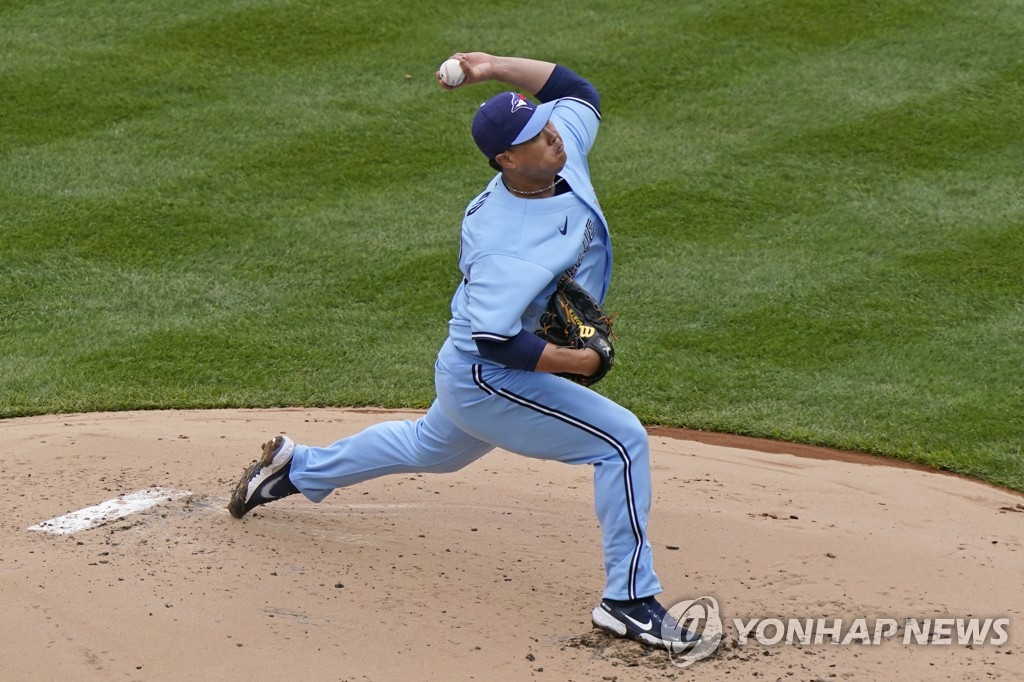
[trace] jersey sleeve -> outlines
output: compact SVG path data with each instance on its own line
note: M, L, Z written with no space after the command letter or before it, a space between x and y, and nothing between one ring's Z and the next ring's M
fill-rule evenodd
M522 329L522 316L532 302L554 278L554 274L543 266L514 257L502 255L488 255L478 259L471 265L466 286L468 314L472 340L506 341L517 335Z
M584 155L588 154L594 144L601 120L600 112L590 103L573 97L560 99L552 113L557 129L564 138L568 138Z

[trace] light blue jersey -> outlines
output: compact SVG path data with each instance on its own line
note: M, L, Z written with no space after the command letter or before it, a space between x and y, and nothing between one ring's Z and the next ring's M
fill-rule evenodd
M560 174L573 190L542 200L518 198L506 189L499 173L469 205L463 221L459 266L464 278L453 298L450 336L457 349L477 355L476 340L506 341L524 329L533 333L559 278L567 271L600 302L604 299L610 282L612 261L608 228L592 186L586 155L592 147L601 119L591 104L572 98L559 99L550 118L561 136L568 160Z

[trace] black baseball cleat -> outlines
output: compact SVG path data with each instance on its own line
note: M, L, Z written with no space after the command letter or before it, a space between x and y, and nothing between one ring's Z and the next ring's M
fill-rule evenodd
M663 630L663 622L672 618L654 597L650 597L629 601L620 601L605 599L592 611L592 621L594 626L617 636L633 639L651 646L665 648L674 653L683 653L695 647L701 641L699 636L685 628L672 627L670 622Z
M299 492L289 478L290 467L295 443L287 436L279 435L264 445L261 459L248 466L235 488L227 507L233 517L241 518L255 507Z

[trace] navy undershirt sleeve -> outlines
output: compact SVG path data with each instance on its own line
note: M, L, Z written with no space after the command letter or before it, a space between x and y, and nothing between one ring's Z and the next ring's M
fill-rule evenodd
M517 335L504 342L484 339L474 339L481 356L488 360L499 363L511 368L533 371L547 343L543 338L522 329Z
M557 65L545 84L536 94L536 98L543 103L566 97L571 97L582 100L593 106L600 113L600 97L595 87L587 80L562 65Z

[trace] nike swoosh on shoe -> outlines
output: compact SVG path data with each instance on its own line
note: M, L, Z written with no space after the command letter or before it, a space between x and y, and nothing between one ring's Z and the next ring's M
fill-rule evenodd
M652 628L653 624L649 618L646 623L642 623L634 619L623 612L623 616L637 627L645 632L649 632Z

